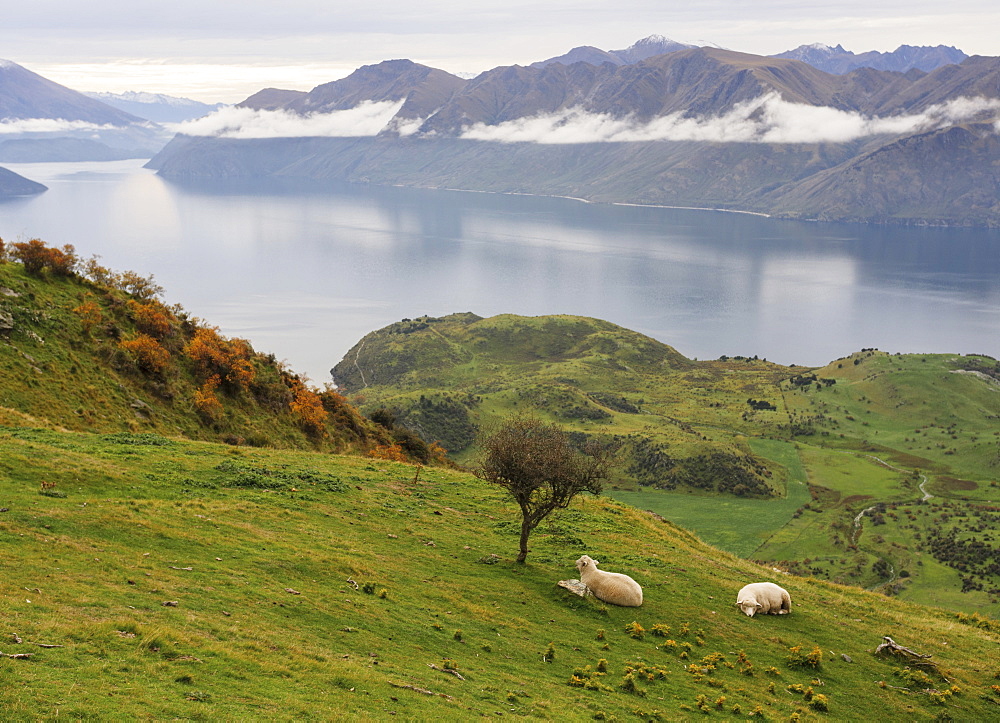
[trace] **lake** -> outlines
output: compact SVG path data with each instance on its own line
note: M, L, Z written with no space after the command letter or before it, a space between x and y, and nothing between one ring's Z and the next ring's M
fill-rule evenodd
M82 258L98 254L106 267L151 275L166 289L164 299L284 360L319 384L329 380L329 370L364 334L401 318L469 311L485 316L503 313L534 315L565 313L602 318L656 338L689 357L757 356L785 364L821 365L866 346L893 352L943 352L1000 354L1000 231L807 223L732 213L592 204L566 199L355 185L244 182L176 183L141 168L142 160L107 163L10 164L10 169L50 187L44 195L0 201L0 235L6 242L37 237L52 245L73 244Z

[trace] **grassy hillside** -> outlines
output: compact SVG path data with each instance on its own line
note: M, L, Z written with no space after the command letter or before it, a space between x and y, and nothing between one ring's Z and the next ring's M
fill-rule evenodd
M615 498L661 514L727 551L805 574L879 590L908 599L1000 616L1000 541L980 532L1000 526L1000 431L1000 363L986 356L891 355L869 348L815 370L738 357L695 363L670 347L607 322L568 316L528 318L505 315L488 319L462 314L436 319L405 320L365 336L334 370L335 377L367 411L388 406L404 424L445 445L459 461L473 457L475 432L508 413L529 412L564 425L576 435L620 442L618 477L609 492Z
M749 358L695 363L667 345L604 321L574 316L521 317L507 314L485 319L472 314L457 314L438 319L426 317L399 322L365 336L332 371L337 382L365 410L390 407L404 424L441 443L459 460L469 459L477 429L507 415L527 410L583 434L610 437L622 445L619 486L653 485L663 488L715 489L722 480L730 483L724 491L759 498L783 493L785 483L753 456L745 438L763 426L776 429L790 422L786 410L759 412L748 401L781 405L779 381L793 373L789 368Z
M131 272L118 273L77 258L71 246L57 249L35 240L18 244L0 244L0 423L42 425L73 430L147 432L255 446L276 446L341 452L349 451L428 461L433 454L422 441L403 449L390 430L369 421L332 389L317 389L271 355L256 352L246 340L225 338L212 326L161 300L162 291L153 280Z
M511 714L544 719L677 719L703 713L722 718L859 720L876 710L889 719L987 720L1000 714L1000 626L993 620L916 606L852 588L775 572L708 547L666 521L605 498L582 499L538 530L527 565L516 565L516 511L498 492L468 474L361 458L185 441L148 433L89 434L10 426L0 429L0 533L5 571L0 608L0 638L6 658L0 704L8 720L100 718L267 719L460 719ZM620 608L577 597L555 583L576 576L573 561L584 552L636 578L646 591L641 609ZM776 580L792 593L792 615L746 618L732 605L740 585L758 579ZM873 655L884 635L928 658L915 661Z

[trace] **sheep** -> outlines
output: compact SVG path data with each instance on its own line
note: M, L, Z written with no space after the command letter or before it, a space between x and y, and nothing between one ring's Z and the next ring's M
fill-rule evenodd
M752 616L757 612L773 614L788 614L791 610L791 602L789 593L784 589L776 584L769 582L758 582L745 585L738 593L736 605L748 616Z
M598 569L599 562L584 554L575 562L581 581L598 599L615 605L635 607L640 606L643 600L643 594L641 586L629 576L624 574L604 571Z

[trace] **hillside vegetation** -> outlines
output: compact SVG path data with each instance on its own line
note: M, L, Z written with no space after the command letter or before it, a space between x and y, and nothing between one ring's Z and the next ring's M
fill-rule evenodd
M671 720L701 713L724 719L860 720L876 712L889 719L988 720L1000 713L1000 625L986 618L926 608L809 578L783 575L711 548L672 524L606 498L585 498L538 528L526 566L516 564L518 512L497 490L464 473L361 458L185 441L148 433L99 434L7 427L0 429L0 475L3 492L0 532L6 573L0 605L2 652L31 658L0 660L9 682L0 693L6 720L103 718L182 719L454 719L505 714L555 720ZM592 554L607 570L628 572L645 588L642 608L619 608L580 598L555 584L577 575L572 563L582 554ZM775 579L793 595L792 615L747 617L734 606L736 592L746 581ZM928 659L873 655L885 635Z
M891 719L991 720L1000 712L1000 623L982 615L926 607L810 577L785 574L709 546L662 517L605 497L582 497L537 528L527 564L517 564L518 511L499 489L459 470L388 460L434 449L392 421L390 409L366 419L330 390L316 390L279 364L162 302L153 280L79 263L71 250L34 245L12 247L21 262L0 262L0 553L5 570L0 593L0 707L6 720L148 719L233 720L422 720L514 715L550 720L672 720L704 715L728 719L859 720L876 713ZM634 577L645 589L642 608L620 608L577 596L556 584L575 575L574 560L584 553ZM747 618L732 604L743 583L775 580L792 594L792 615ZM635 369L693 374L699 365L652 341L634 341L626 358ZM599 322L574 320L575 342L532 342L532 355L571 353L594 327L625 344L629 333ZM728 433L719 439L768 462L795 448L785 441L756 439L748 447ZM815 432L842 412L830 409L821 421L807 394L797 412ZM522 334L511 320L497 325L515 341ZM743 362L757 375L777 371L760 362ZM896 653L874 652L888 637L900 646ZM795 483L801 470L788 462L784 479ZM780 505L764 496L748 502Z
M162 290L153 280L131 272L115 273L94 260L80 260L71 246L52 249L39 240L0 246L0 423L42 425L55 428L101 432L150 432L243 445L289 447L324 451L369 453L395 459L429 461L435 453L410 434L398 440L391 431L366 419L334 389L317 389L270 354L257 353L246 340L225 338L216 328L161 300Z
M332 371L338 383L368 412L387 408L401 423L446 447L460 462L475 457L475 434L508 414L524 412L564 425L577 440L593 439L619 445L617 474L610 495L634 505L653 510L731 552L805 574L870 588L917 601L1000 616L1000 489L997 482L1000 465L1000 364L989 356L892 355L868 348L817 369L784 366L739 356L694 362L655 340L603 321L569 316L480 318L472 313L405 320L365 336Z

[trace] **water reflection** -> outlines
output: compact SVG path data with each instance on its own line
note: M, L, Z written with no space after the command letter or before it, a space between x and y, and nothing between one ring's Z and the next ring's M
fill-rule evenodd
M73 243L82 255L100 254L106 266L154 274L169 298L232 334L250 338L258 348L273 352L318 381L364 333L403 317L471 310L481 315L571 313L605 318L667 342L688 356L757 355L784 363L821 364L865 346L895 351L1000 352L1000 232L813 224L732 214L587 204L561 199L303 182L167 182L129 161L106 164L37 164L14 166L13 170L50 186L46 194L0 204L0 237L39 236L51 244Z

